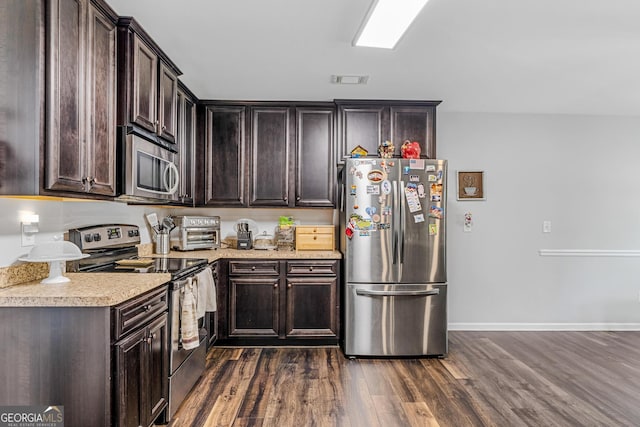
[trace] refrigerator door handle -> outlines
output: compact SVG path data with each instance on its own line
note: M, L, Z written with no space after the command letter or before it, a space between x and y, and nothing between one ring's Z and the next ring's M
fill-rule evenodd
M439 295L441 289L437 289L418 291L376 291L372 290L356 289L356 294L360 296L428 296Z
M393 265L397 264L398 256L398 249L399 223L399 219L395 213L392 217L393 225L393 245L392 249L393 253ZM398 189L398 183L395 181L393 181L393 212L399 212L399 208L398 203L399 197L397 189Z
M406 217L404 205L404 191L405 193L404 185L404 181L399 181L400 193L399 199L400 215L400 259L400 264L404 263L404 249L405 231Z

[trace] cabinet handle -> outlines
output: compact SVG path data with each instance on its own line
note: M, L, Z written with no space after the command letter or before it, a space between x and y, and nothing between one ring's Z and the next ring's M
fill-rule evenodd
M300 201L301 199L300 195L299 197L298 195L296 198L296 201Z
M157 335L156 333L151 333L147 338L146 340L147 344L151 345L153 340L156 339Z
M286 202L288 201L288 197L286 196L285 195L283 200Z
M161 131L165 131L166 130L166 126L164 124L161 129L163 130Z
M278 283L274 284L273 288L274 286L274 288L278 288L278 284L276 284Z
M256 267L254 266L252 266L251 269L253 271L255 271Z
M90 191L93 187L96 181L95 177L90 177L89 180L89 189Z
M313 240L317 240L317 236L315 236L314 235Z
M310 266L309 269L310 272L314 271L313 270L313 266Z
M290 283L286 286L289 288L293 287L292 286L292 284Z
M152 306L153 305L149 304L143 307L143 308L145 312L147 312L151 310Z

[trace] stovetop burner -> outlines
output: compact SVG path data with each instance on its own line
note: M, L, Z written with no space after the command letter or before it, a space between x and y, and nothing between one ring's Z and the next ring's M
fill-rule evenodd
M200 258L183 258L161 257L157 258L137 256L138 250L136 246L140 243L140 235L138 227L134 225L127 225L109 224L111 225L93 226L69 230L70 240L80 247L83 253L88 253L89 257L71 263L68 267L68 271L81 272L111 272L134 273L170 273L173 280L192 274L205 267L209 260Z
M121 265L117 263L99 266L93 269L88 268L83 271L101 272L148 273L169 273L173 275L180 274L180 275L187 274L192 270L197 269L207 263L207 259L193 258L161 258L136 257L127 259L142 261L148 260L148 264L142 262L138 265L133 265L126 263Z

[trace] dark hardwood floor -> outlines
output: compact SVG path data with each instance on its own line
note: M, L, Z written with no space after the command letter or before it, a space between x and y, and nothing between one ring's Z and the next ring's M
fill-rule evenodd
M208 369L176 414L169 426L382 426L640 426L640 332L450 332L450 355L445 359L346 359L339 348L213 348L208 355Z

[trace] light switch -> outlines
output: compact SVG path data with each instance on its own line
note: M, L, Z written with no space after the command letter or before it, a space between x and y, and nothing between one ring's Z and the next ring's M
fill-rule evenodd
M551 233L551 221L547 220L543 221L543 233Z

